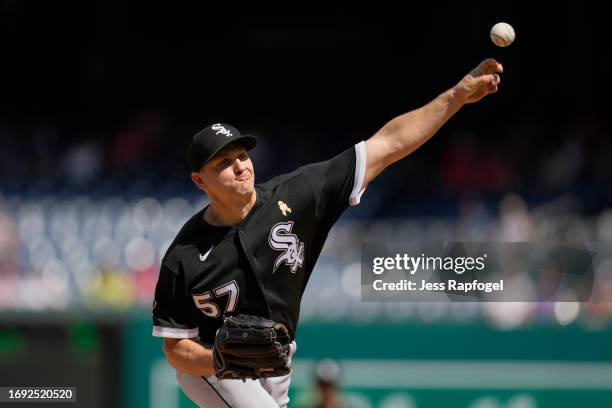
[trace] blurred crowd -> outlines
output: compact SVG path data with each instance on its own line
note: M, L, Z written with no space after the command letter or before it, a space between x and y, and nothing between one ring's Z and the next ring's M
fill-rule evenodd
M482 128L473 132L452 130L441 137L448 139L421 150L391 167L369 186L360 205L348 210L333 230L305 295L302 319L377 318L382 313L392 319L400 316L428 320L449 317L453 319L492 317L500 324L510 325L543 316L565 325L588 311L589 316L608 316L607 304L581 304L561 311L550 305L485 306L471 303L381 304L359 302L359 265L361 242L369 239L451 241L573 241L588 242L612 240L612 140L595 117L571 119L553 139L541 136L553 134L535 122L519 123L503 127L505 134L486 136ZM0 125L0 254L0 310L65 310L77 305L96 310L124 310L135 306L149 308L161 258L183 222L207 203L205 196L189 181L185 152L191 134L159 113L146 113L132 118L114 129L64 130L47 123L24 126ZM274 130L263 125L252 124L245 131L254 131L261 141L252 153L258 182L310 162L326 159L361 139L329 138L323 131L285 124ZM281 143L290 132L298 143Z
M559 129L549 129L541 122L525 120L519 123L499 124L502 134L489 135L483 127L469 131L452 129L443 133L408 159L395 164L369 187L369 197L354 215L372 217L434 216L459 216L476 211L473 201L482 202L493 215L505 193L514 192L524 198L530 207L546 205L549 212L597 215L612 205L612 160L612 139L607 128L596 116L565 118ZM165 197L189 194L192 190L186 158L186 148L192 132L209 123L178 126L162 114L149 112L135 116L111 129L66 129L42 122L21 126L0 124L0 191L5 197L15 194L35 199L45 195L84 195L95 198L118 195L128 199L145 196ZM370 135L336 135L337 128L309 128L300 123L269 126L265 123L249 123L241 130L259 136L260 143L253 153L257 180L262 181L307 163L326 159Z
M104 197L81 195L70 196L42 195L32 198L25 194L1 194L0 201L0 310L19 310L26 311L59 310L121 311L150 307L160 261L180 226L207 203L205 196L196 192L166 197L145 196L129 198L118 195ZM475 194L461 197L459 217L360 218L356 216L346 216L332 230L305 294L301 313L302 319L327 320L340 319L367 320L384 318L392 320L405 319L433 323L441 320L470 321L485 319L498 326L511 328L531 322L568 324L578 319L594 325L606 324L612 311L612 303L581 303L574 301L557 303L478 303L472 302L370 303L361 301L360 251L362 241L427 241L518 242L529 241L552 242L595 242L612 240L612 209L593 216L574 214L548 214L546 208L530 208L524 199L515 194L506 194L494 214ZM612 276L612 261L601 265L596 274ZM367 191L362 202L370 200Z

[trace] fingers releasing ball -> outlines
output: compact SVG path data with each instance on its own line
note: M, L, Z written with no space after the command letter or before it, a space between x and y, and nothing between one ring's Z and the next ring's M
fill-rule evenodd
M512 26L508 24L503 22L499 22L493 26L490 32L490 37L493 43L497 46L502 47L506 47L513 43L515 36L515 32Z

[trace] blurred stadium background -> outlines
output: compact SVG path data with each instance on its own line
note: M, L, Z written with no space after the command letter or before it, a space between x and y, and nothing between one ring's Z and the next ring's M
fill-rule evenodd
M612 142L609 117L610 82L604 14L585 2L559 2L554 10L493 3L447 6L420 4L418 10L331 8L322 13L272 13L262 10L182 9L173 5L140 7L106 3L67 5L0 0L1 88L0 143L0 385L77 386L78 406L189 407L161 353L161 340L151 337L150 309L161 256L184 221L208 202L190 183L185 155L191 135L210 122L228 122L261 138L252 156L259 182L307 163L322 160L367 137L395 115L420 106L451 85L484 57L495 56L506 66L500 93L459 113L426 145L370 185L359 206L348 210L332 232L304 297L292 389L292 407L314 407L317 400L316 375L321 359L333 359L334 375L347 407L435 407L506 408L612 406L612 303L360 303L359 250L363 240L534 241L612 241ZM517 31L517 42L507 49L494 48L487 32L497 21L508 21ZM612 264L603 264L601 274L612 271Z

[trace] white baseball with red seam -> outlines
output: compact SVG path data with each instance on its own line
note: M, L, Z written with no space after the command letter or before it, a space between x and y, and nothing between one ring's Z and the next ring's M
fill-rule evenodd
M493 26L490 32L490 37L493 43L497 46L502 47L506 47L510 45L514 41L515 37L515 31L511 25L503 22L499 22Z

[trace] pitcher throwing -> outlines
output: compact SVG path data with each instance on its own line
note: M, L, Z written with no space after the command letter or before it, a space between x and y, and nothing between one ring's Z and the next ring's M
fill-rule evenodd
M218 123L207 127L194 136L188 151L192 182L209 196L210 204L191 218L182 228L164 256L156 289L153 311L153 336L163 337L163 350L170 365L176 369L178 382L188 397L202 407L287 407L291 357L295 350L295 334L301 298L330 229L347 207L357 205L367 185L388 166L410 154L434 135L439 128L464 105L478 101L498 89L502 67L497 61L487 58L453 87L438 96L425 106L392 119L373 136L352 146L329 160L304 166L255 186L255 172L248 151L258 143L254 137L242 134L230 125Z

